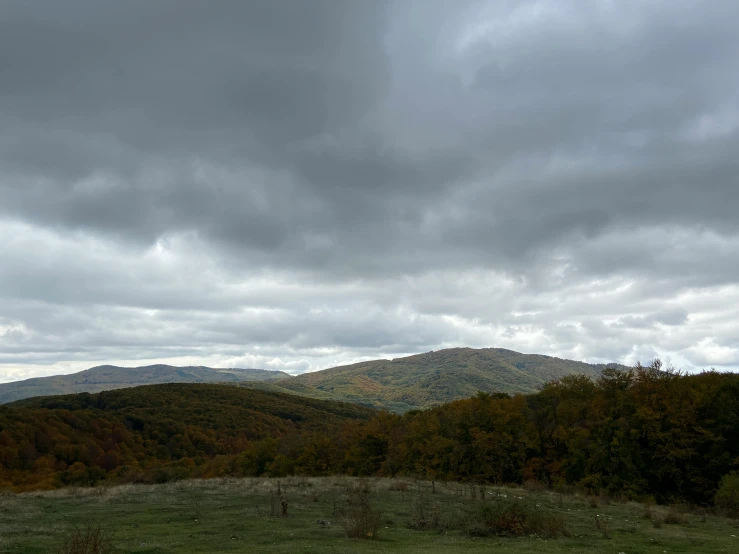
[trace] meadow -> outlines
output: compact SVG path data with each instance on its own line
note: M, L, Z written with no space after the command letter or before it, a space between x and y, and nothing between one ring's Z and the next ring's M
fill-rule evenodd
M375 552L424 553L428 552L585 553L599 552L617 554L739 552L739 521L680 506L665 507L584 495L575 491L554 492L531 484L526 487L490 487L452 482L433 482L408 479L359 479L340 477L307 478L291 477L279 479L260 478L191 480L154 485L119 485L0 495L0 553L46 554L53 553L76 554L61 547L75 532L100 531L112 548L98 552L147 554L235 552L310 552L314 553ZM484 532L494 506L511 506L515 513L535 513L556 522L558 538L547 538L553 533L532 533L515 536ZM352 525L347 509L359 490L363 492L375 525L366 538L349 538L344 527Z

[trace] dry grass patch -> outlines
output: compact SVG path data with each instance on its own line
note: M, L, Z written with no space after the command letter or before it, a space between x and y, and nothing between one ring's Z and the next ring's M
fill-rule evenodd
M360 483L347 489L347 499L345 505L337 514L339 523L345 530L347 537L351 538L372 539L376 538L382 521L382 513L371 506L370 501L370 487L368 483Z
M111 539L108 533L101 529L99 525L88 523L84 528L75 527L63 537L61 545L56 549L54 554L110 554L114 552Z

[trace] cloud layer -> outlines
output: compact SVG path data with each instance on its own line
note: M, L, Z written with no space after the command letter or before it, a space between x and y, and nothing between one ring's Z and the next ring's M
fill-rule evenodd
M80 369L102 362L137 364L155 360L305 371L357 360L456 346L496 346L587 360L632 362L660 355L685 368L739 368L739 217L739 38L735 31L739 5L726 1L481 1L410 0L222 1L211 5L195 0L70 0L66 2L6 0L0 12L0 381Z

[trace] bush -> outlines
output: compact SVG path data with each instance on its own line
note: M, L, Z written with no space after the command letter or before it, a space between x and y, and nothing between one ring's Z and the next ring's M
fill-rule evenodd
M547 488L545 484L539 481L533 479L529 479L523 483L523 487L526 491L531 492L539 492L543 491Z
M410 525L411 528L427 530L434 529L439 529L442 527L441 520L441 509L440 504L431 501L427 493L419 489L419 493L414 497L411 508L412 518Z
M347 490L348 496L345 506L338 514L338 520L341 526L344 527L347 537L352 538L372 539L376 537L382 521L382 513L371 508L369 497L369 489L365 484L360 486Z
M601 517L596 513L594 520L596 529L598 530L605 539L612 539L611 529L610 525L605 517Z
M406 482L397 480L399 481L392 482L389 488L390 491L395 491L404 492L408 490L408 485Z
M83 529L76 527L63 538L62 545L56 550L56 554L109 554L113 552L112 544L109 535L98 526L93 524L88 524Z
M739 472L733 471L722 478L720 482L719 487L714 498L714 502L715 506L724 512L730 517L736 518L739 517Z
M516 537L534 535L545 538L556 538L560 536L570 536L563 518L557 515L545 512L525 502L506 502L499 501L483 505L477 518L473 518L468 527L468 534L479 536L495 535Z
M642 511L640 517L651 520L654 516L654 501L649 498L642 506Z
M680 510L677 506L670 506L663 519L665 524L683 524L687 522L686 516Z

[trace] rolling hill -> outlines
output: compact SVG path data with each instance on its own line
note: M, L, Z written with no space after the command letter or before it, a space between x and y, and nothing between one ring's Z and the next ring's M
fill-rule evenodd
M333 436L346 423L368 420L378 412L366 407L219 384L167 383L100 392L24 399L0 407L0 490L9 487L26 490L73 484L90 486L103 479L139 482L144 478L158 482L188 476L213 477L242 472L262 472L266 470L265 455L276 455L276 440L288 437ZM236 461L234 457L250 449L253 455Z
M478 392L529 393L537 391L546 382L571 374L582 374L592 377L597 377L606 365L580 362L540 355L524 354L500 348L475 349L469 348L453 348L389 360L375 360L303 374L289 379L262 383L244 384L267 390L279 391L312 397L352 402L402 413L411 409L426 408L474 395Z
M149 384L176 383L217 383L221 382L268 381L274 379L285 379L291 377L284 372L259 369L242 369L234 368L222 369L199 366L179 367L164 365L154 365L129 368L107 365L103 365L73 374L36 378L0 384L0 404L31 397L87 392L91 393Z

